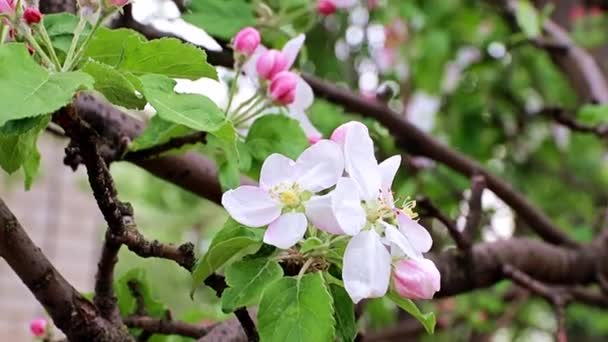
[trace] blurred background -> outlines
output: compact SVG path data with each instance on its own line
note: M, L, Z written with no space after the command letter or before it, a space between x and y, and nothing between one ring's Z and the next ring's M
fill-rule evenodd
M575 80L568 79L547 50L533 44L544 18L551 18L568 32L576 44L591 52L604 72L608 72L608 4L602 1L517 1L516 19L504 9L501 1L435 0L362 0L352 8L324 17L314 11L314 1L192 0L182 18L173 0L136 0L132 12L135 19L217 51L243 26L254 25L261 29L268 45L279 46L297 32L307 32L307 41L299 62L300 69L351 88L367 98L381 100L425 131L473 158L516 187L578 241L587 242L606 225L608 205L608 161L605 143L592 135L575 133L542 114L548 108L560 107L584 123L592 125L608 122L608 107L591 103ZM88 188L82 168L75 173L61 163L67 141L48 132L38 141L42 156L42 173L29 192L24 192L22 176L0 174L0 194L32 237L68 281L84 293L91 292L104 224ZM415 340L438 341L552 341L556 322L550 305L506 281L490 288L451 298L422 303L423 309L436 311L439 331L433 336L426 336L416 322L410 328L420 330ZM111 165L121 200L133 203L137 223L147 238L178 243L192 240L202 254L215 230L219 228L227 217L221 208L162 181L127 163ZM188 298L189 274L168 262L143 260L123 250L116 277L143 277L159 303L169 306L175 318L194 321L223 319L214 295L200 290L194 302ZM425 158L404 154L404 169L393 187L400 199L426 196L454 219L466 214L468 179ZM28 321L45 313L4 262L0 260L0 341L29 341ZM531 232L490 190L483 193L484 219L479 241L493 241ZM566 323L570 337L582 341L602 341L608 338L608 312L576 304L568 307ZM390 326L407 318L384 300L370 300L365 307L362 325L379 340L393 341ZM317 100L309 112L312 122L326 135L344 121L358 118L323 100ZM399 152L387 130L373 121L365 120L375 138L380 159ZM224 99L228 75L221 86L207 79L184 86L186 92L202 92L217 101ZM453 245L441 223L424 217L422 221L435 237L434 252L449 248ZM276 12L288 7L293 25L277 27L265 8Z

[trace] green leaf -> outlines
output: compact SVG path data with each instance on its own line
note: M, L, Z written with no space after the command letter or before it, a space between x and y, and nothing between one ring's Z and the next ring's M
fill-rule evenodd
M577 116L580 120L582 122L589 124L597 124L604 123L608 122L608 105L584 105L578 110Z
M176 82L167 76L149 74L139 77L143 85L143 91L146 98L156 110L159 117L167 121L183 125L198 131L204 131L208 132L218 130L225 122L224 113L219 109L215 103L205 96L196 94L178 94L173 91Z
M265 115L256 120L251 127L247 136L246 141L256 159L263 160L272 153L280 153L290 158L295 159L309 146L308 140L297 121L282 115Z
M79 22L79 18L72 14L64 12L63 13L45 14L43 21L48 34L54 47L64 53L67 53L71 44L73 38L73 34ZM81 41L88 36L91 30L91 26L87 24L81 35L79 40Z
M233 220L229 219L224 226L216 235L212 241L206 254L197 262L192 273L192 290L191 294L193 294L197 287L201 285L207 277L217 270L242 256L254 253L259 249L262 244L262 235L263 230L244 227Z
M394 290L390 290L387 296L390 299L401 308L410 314L420 322L424 327L427 333L433 334L436 322L436 319L434 313L422 313L419 309L414 302L409 299L403 298L397 294Z
M221 300L222 306L222 310L226 313L231 312L238 308L256 304L266 287L283 276L283 270L276 260L267 258L256 259L237 261L226 268L225 274L226 282L230 287L223 292Z
M264 292L258 311L258 328L261 340L268 342L276 342L290 341L297 342L317 342L334 341L334 325L332 300L321 272L305 274L299 281L294 278L283 278L269 286Z
M131 282L137 283L137 288L140 293L144 303L147 315L159 318L164 317L167 307L155 298L146 277L146 271L141 268L134 268L129 271L119 278L119 280L113 285L117 296L119 309L122 316L125 317L134 314L137 307L137 301L129 284Z
M190 13L183 15L183 18L194 25L199 26L212 36L222 38L229 40L241 29L247 26L255 26L256 22L254 16L252 3L242 0L233 0L229 1L221 0L193 0L190 6Z
M154 115L145 129L129 146L130 151L135 151L151 147L166 142L172 138L185 135L191 133L193 130L185 126L164 120L159 115Z
M541 31L541 25L539 17L537 12L535 8L530 1L526 0L519 0L517 3L516 14L516 20L523 33L529 38L534 38L540 35Z
M85 64L81 70L87 73L95 79L94 88L105 96L111 103L128 108L143 109L147 101L141 95L137 95L135 91L141 91L141 84L133 84L132 80L137 78L128 78L124 73L104 64L91 60Z
M79 71L73 72L51 73L36 63L32 58L23 44L8 44L0 46L0 89L4 89L0 93L0 101L5 109L0 112L0 126L10 120L36 116L51 113L68 104L77 90L91 88L93 84L93 79L85 73Z
M122 29L112 30L100 27L92 38L84 54L84 58L89 57L119 70L128 71L138 76L150 73L161 74L173 78L179 78L196 79L204 77L217 79L217 73L214 67L207 63L206 54L203 50L174 38L166 38L147 41L143 36L136 32L128 29Z
M354 305L351 299L343 287L335 285L330 285L330 288L333 299L334 307L334 318L336 322L336 335L339 341L345 342L349 342L353 341L357 333L357 325L356 325Z
M316 237L309 237L301 243L300 252L301 253L305 253L314 249L322 245L323 245L323 241Z
M13 120L8 122L0 128L0 167L10 174L23 167L25 178L25 189L29 190L38 172L40 161L40 155L37 148L37 140L40 133L47 125L50 119L49 115Z

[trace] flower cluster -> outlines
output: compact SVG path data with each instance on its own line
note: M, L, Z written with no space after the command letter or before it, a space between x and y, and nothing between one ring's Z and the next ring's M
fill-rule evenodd
M262 115L266 109L265 104L253 101L260 93L271 101L271 105L285 108L289 116L297 120L312 143L319 141L323 135L312 125L306 114L306 110L312 105L314 98L312 89L297 73L290 71L305 40L305 36L301 34L287 42L281 50L269 49L261 44L261 37L258 31L251 27L246 27L237 33L232 42L235 53L236 67L237 72L242 71L258 91L243 113L235 113L232 118L235 126L250 124L258 115Z
M355 303L364 298L381 297L387 293L392 273L394 288L400 295L409 298L431 298L439 288L439 273L433 262L423 257L423 253L428 252L432 244L431 235L415 221L414 202L405 202L402 207L397 206L391 190L392 183L401 162L400 156L394 156L378 164L374 154L374 145L366 126L358 122L349 122L337 128L329 140L321 140L304 151L296 161L279 154L270 155L262 166L259 186L243 186L225 193L222 198L222 204L233 218L240 223L254 227L268 226L264 236L264 242L282 249L292 248L310 232L321 230L330 238L334 235L351 237L343 256L342 273L345 288Z

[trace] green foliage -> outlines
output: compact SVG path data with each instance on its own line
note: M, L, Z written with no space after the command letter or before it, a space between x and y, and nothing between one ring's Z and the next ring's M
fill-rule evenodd
M59 50L58 52L65 54L67 53L73 39L74 34L73 33L78 24L79 19L74 15L66 12L62 13L45 14L43 21L48 34L55 49ZM90 33L91 27L87 24L80 38L80 42Z
M191 129L183 125L182 125L162 119L159 115L153 116L145 130L130 144L129 149L135 151L151 147L166 142L172 138L185 135L193 131Z
M536 10L534 6L530 1L526 0L518 0L516 10L516 20L522 31L528 38L534 38L538 36L541 32L541 26L540 19Z
M404 298L400 296L392 290L390 290L387 296L389 298L402 309L409 313L421 323L424 327L428 334L432 334L435 328L436 320L434 313L422 313L415 304L409 299Z
M309 142L297 121L282 115L265 115L255 121L251 127L247 136L246 141L252 152L254 159L263 160L272 153L280 153L290 158L295 159L309 146Z
M268 342L290 341L301 342L317 342L332 341L334 337L334 324L332 299L321 272L307 273L300 279L286 277L274 283L265 290L258 311L258 328L261 339Z
M219 0L193 0L189 6L190 12L184 15L184 19L189 22L202 28L210 34L210 35L228 40L232 38L239 30L247 26L256 26L253 10L253 4L244 0L233 0L229 1Z
M105 64L90 60L80 69L93 77L95 81L94 88L105 96L111 103L128 108L143 109L147 101L140 95L136 94L136 91L142 92L142 85L137 79L127 72L118 70Z
M40 133L47 125L50 119L50 115L44 115L31 118L27 118L9 121L0 127L0 167L10 174L22 167L25 177L25 189L29 190L38 172L40 161L40 155L37 148L37 140Z
M283 270L276 260L265 258L258 258L254 259L247 259L233 263L226 268L225 274L226 282L230 287L223 292L222 297L222 310L227 313L231 312L240 307L255 305L258 301L265 289L283 276Z
M215 68L206 62L206 53L202 50L173 38L165 38L151 41L147 41L143 36L134 31L126 29L113 30L100 28L92 38L83 56L88 57L110 66L121 71L127 71L137 76L153 73L175 78L197 79L203 77L217 79L217 74Z
M70 72L54 73L48 71L36 63L30 56L24 44L13 44L0 45L0 83L3 90L0 94L0 101L5 109L0 114L0 126L4 125L7 121L12 120L52 113L70 102L76 90L92 88L93 84L92 78L83 72Z
M202 284L207 277L217 270L221 268L243 256L254 253L261 247L262 243L261 230L244 227L233 220L229 219L221 230L216 234L211 243L207 252L196 264L192 273L192 293Z
M173 91L176 82L167 76L149 74L140 77L143 87L143 92L146 98L156 110L159 117L167 121L186 126L198 131L213 131L218 129L225 123L224 114L210 99L202 95L192 94L178 94Z
M136 313L138 298L133 294L138 293L140 294L147 314L152 317L163 318L167 309L165 305L157 300L154 295L150 285L147 280L146 273L143 269L135 268L126 273L118 280L114 286L120 312L123 318Z
M355 318L355 307L347 293L343 287L331 284L330 289L333 298L334 312L334 319L336 323L336 336L340 342L350 342L354 340L357 334L357 326Z
M578 111L577 116L580 121L586 123L590 124L595 125L602 123L608 123L608 105L583 105Z

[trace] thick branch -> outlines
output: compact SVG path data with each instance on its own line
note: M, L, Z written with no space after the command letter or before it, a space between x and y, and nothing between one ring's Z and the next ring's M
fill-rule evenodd
M73 288L53 266L39 248L30 239L23 228L0 198L0 256L5 259L10 266L48 312L57 327L62 330L71 341L133 341L128 333L119 325L114 325L102 318L94 305Z
M207 334L208 330L207 328L199 325L165 319L159 319L147 316L132 316L124 319L125 325L130 328L138 328L143 330L146 332L154 334L177 335L194 338L201 338Z

